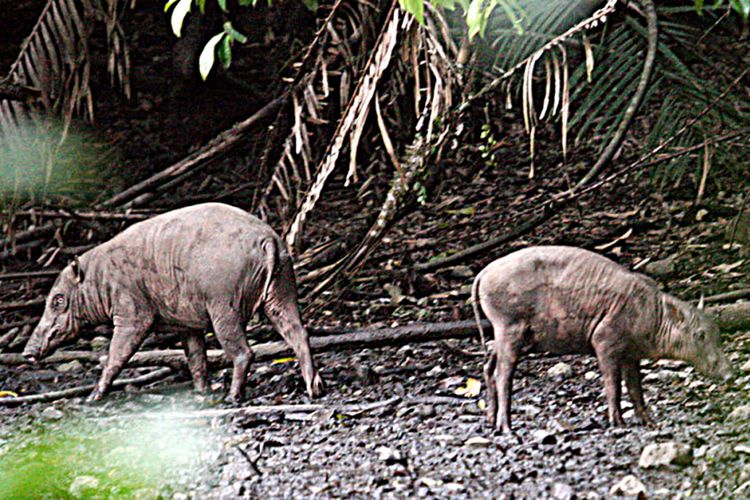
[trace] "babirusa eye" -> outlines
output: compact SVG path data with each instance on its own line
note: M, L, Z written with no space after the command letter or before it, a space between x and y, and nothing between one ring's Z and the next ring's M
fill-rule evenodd
M52 302L53 307L58 308L63 307L65 303L65 298L63 295L59 294L55 296L54 295Z

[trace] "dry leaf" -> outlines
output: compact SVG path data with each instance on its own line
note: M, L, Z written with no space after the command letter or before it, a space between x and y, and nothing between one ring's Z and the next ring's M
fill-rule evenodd
M481 382L478 380L470 377L466 379L466 385L458 388L453 392L457 395L462 396L469 398L477 397L481 390Z

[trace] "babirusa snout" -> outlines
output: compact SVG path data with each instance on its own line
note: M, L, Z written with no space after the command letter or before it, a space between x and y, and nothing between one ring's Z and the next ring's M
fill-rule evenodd
M27 359L30 363L35 363L44 356L44 351L46 350L47 340L47 336L45 330L40 323L35 329L29 339L22 353L23 357Z

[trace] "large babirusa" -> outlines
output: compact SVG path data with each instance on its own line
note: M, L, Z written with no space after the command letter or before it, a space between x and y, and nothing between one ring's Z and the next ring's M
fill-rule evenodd
M639 363L642 358L673 358L690 362L705 375L727 381L733 376L731 367L721 350L719 329L713 320L703 313L701 305L697 308L659 290L654 281L644 275L632 272L601 255L579 248L560 246L540 246L521 250L494 261L479 273L472 288L475 315L481 334L480 307L492 324L494 332L494 348L484 368L488 396L487 417L492 426L505 431L511 430L510 409L513 372L523 348L562 354L576 353L593 354L597 357L605 388L610 422L615 425L623 425L620 405L622 379L626 386L639 421L646 424L649 420L642 390Z
M44 314L25 347L24 354L32 363L48 355L65 342L74 339L84 325L114 324L114 331L103 373L89 399L99 400L149 333L157 327L185 333L184 346L196 391L204 392L209 388L204 332L212 329L234 369L228 400L241 401L248 368L253 356L244 333L247 323L261 306L276 330L292 348L297 356L308 394L312 397L322 394L323 383L313 364L307 333L300 319L292 262L281 239L268 225L238 208L218 203L206 203L172 211L133 225L110 240L86 252L61 271L49 294Z

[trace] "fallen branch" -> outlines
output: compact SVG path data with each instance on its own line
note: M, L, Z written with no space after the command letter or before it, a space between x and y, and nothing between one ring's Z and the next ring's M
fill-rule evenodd
M478 337L475 320L439 323L418 323L392 328L363 328L351 332L310 338L311 350L316 353L367 348L392 347L421 342L431 342L452 338ZM750 327L750 302L708 307L706 311L715 318L722 331L728 332ZM137 352L128 363L129 367L164 365L177 367L185 364L184 350L179 349ZM83 362L99 363L106 357L103 353L84 351L59 351L41 361L46 364L65 362L76 360ZM256 361L265 361L292 354L291 348L284 341L275 341L252 346ZM19 353L0 354L0 365L15 365L28 364L27 360ZM207 351L208 363L214 366L229 366L221 350L212 349ZM482 320L483 328L492 328L488 320Z
M59 268L54 270L33 271L25 272L17 272L0 274L0 281L15 280L21 279L44 278L50 278L57 277L60 272Z
M34 216L39 217L61 219L105 220L124 221L138 221L147 219L153 216L155 213L135 213L117 212L95 211L90 210L80 211L65 209L43 210L33 209L12 211L13 215ZM4 214L10 214L7 210Z
M287 413L309 413L322 410L331 410L335 413L353 415L375 410L395 405L401 401L401 397L394 397L373 403L359 404L331 405L319 404L299 404L263 405L247 406L238 408L216 409L176 412L148 412L139 414L139 418L175 419L180 418L187 419L223 417L228 416L248 416ZM116 418L130 418L128 415L113 417Z
M22 309L46 303L45 302L45 297L39 297L26 301L16 302L0 303L0 310L9 310Z
M735 300L742 298L750 297L750 289L742 289L738 290L722 293L711 296L705 297L704 300L705 303L720 302L726 301Z
M275 99L264 106L250 117L243 121L236 124L210 141L207 145L166 169L133 186L101 203L101 207L127 206L128 202L140 195L156 187L184 174L197 172L201 168L206 166L212 161L217 159L241 142L247 132L272 114L287 101L288 93Z
M551 218L555 212L551 210L544 210L543 212L533 217L516 227L508 233L470 247L444 258L434 259L424 263L418 263L413 266L414 271L430 271L452 265L458 264L466 261L478 254L488 252L533 230Z
M0 406L14 406L18 405L53 401L61 399L77 397L87 395L95 388L95 384L89 385L45 393L13 398L0 398ZM160 368L142 376L126 379L115 380L112 385L112 390L123 388L129 385L143 385L157 381L162 379L173 373L172 368Z
M473 336L476 332L475 321L458 321L460 322L414 324L395 328L384 328L378 329L366 328L346 333L310 338L311 349L316 353L341 350L390 346L397 346L412 343L434 341L449 338L459 338ZM129 367L164 365L176 366L185 363L184 351L180 349L137 352L128 363ZM83 362L99 363L104 357L103 353L84 351L58 351L41 362L47 364L77 360ZM251 346L257 361L271 360L292 353L291 349L283 340ZM15 365L28 364L27 360L19 353L0 354L0 365ZM223 350L207 350L209 364L227 366L228 362L223 355Z
M626 167L577 191L569 190L558 194L544 201L540 205L516 214L517 218L542 210L534 215L507 234L467 248L448 257L416 264L411 268L417 271L431 271L451 265L457 264L477 255L494 249L501 245L529 232L561 212L562 208L579 198L602 187L624 176L688 154L704 147L703 143L690 147L684 148L676 152L656 157L656 152L662 149L662 144L643 157L632 162ZM750 133L750 127L743 127L713 139L712 144L726 141ZM647 162L645 161L655 156L655 158Z

